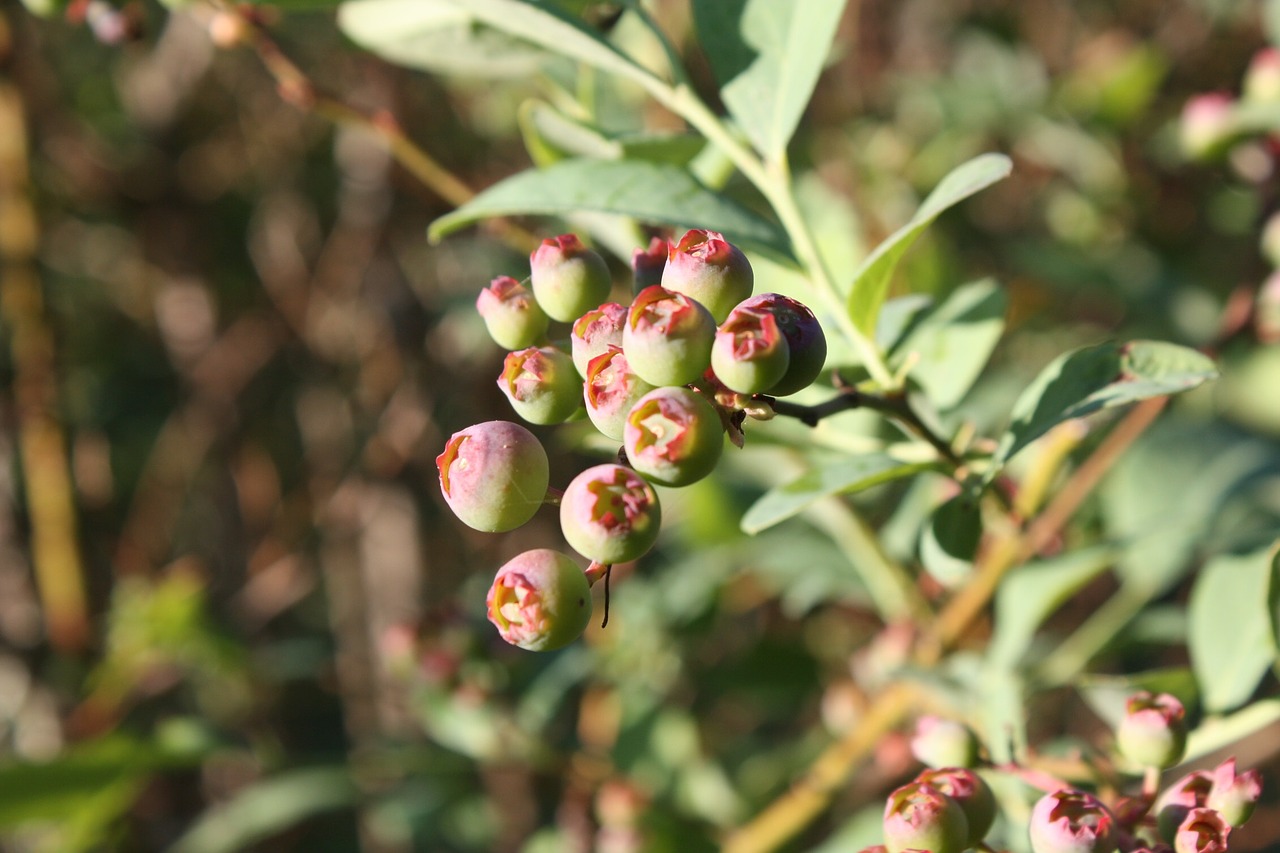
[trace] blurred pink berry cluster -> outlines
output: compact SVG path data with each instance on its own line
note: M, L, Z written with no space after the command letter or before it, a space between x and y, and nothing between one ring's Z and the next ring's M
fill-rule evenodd
M501 567L488 596L488 616L506 641L529 650L557 649L580 636L592 614L590 585L606 575L612 565L638 559L654 546L662 520L656 485L682 488L708 475L720 460L726 434L738 445L746 416L768 417L773 399L807 388L821 374L828 348L816 315L800 302L778 293L753 294L754 275L746 255L717 232L691 229L674 243L657 237L633 254L630 303L609 301L615 286L606 260L571 233L547 239L530 256L530 275L523 281L501 275L480 292L476 305L491 338L509 351L497 383L519 418L534 425L552 425L586 417L604 437L621 445L616 462L588 467L561 492L550 487L548 457L539 439L524 426L500 420L474 425L452 435L437 459L442 494L455 515L468 526L487 532L506 532L527 523L544 503L558 503L564 539L591 564L584 570L566 554L543 549L522 553ZM567 324L567 338L556 340L557 324Z

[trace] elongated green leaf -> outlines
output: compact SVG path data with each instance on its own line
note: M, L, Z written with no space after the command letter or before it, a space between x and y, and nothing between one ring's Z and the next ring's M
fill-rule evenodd
M745 248L760 250L784 259L792 259L789 243L780 228L730 200L701 186L686 170L673 165L633 161L603 161L575 159L558 163L546 169L524 171L491 187L460 208L431 224L428 236L433 242L471 223L488 217L523 214L565 215L584 211L623 214L645 222L720 231Z
M972 563L981 539L982 531L981 513L972 496L962 494L946 501L933 512L922 533L920 545L920 559L926 571L946 587L955 588L966 580L972 571Z
M1183 762L1190 762L1230 746L1256 733L1280 720L1280 699L1261 699L1231 715L1207 720L1189 734Z
M860 330L869 335L874 333L880 308L885 299L893 272L901 258L919 236L943 211L1010 174L1013 164L1006 156L998 154L984 154L961 165L948 174L925 200L910 221L884 240L864 261L854 280L848 307L851 319Z
M706 146L705 139L695 134L638 134L612 135L590 124L570 118L544 101L530 100L522 104L517 113L520 129L531 158L538 167L544 168L562 160L580 157L593 159L650 161L685 166Z
M893 480L936 468L935 463L907 463L883 454L873 454L852 459L843 463L815 468L788 484L769 490L746 511L741 522L741 529L748 534L757 533L796 515L820 499L843 493L850 494Z
M1003 331L1007 300L1003 290L990 278L957 288L946 300L913 325L909 333L894 350L890 365L896 368L908 359L914 360L911 374L924 390L932 403L943 411L957 405L980 375Z
M1270 548L1244 555L1222 555L1209 562L1201 571L1192 589L1188 607L1189 620L1188 645L1193 670L1201 687L1206 711L1232 710L1247 701L1277 656L1268 604L1269 591L1273 588L1273 562Z
M693 0L693 14L702 47L721 86L721 99L757 150L768 159L777 159L784 153L819 78L847 0Z
M1015 403L1011 425L1001 439L995 457L997 463L1002 464L1058 423L1084 416L1109 407L1189 390L1218 375L1213 361L1192 349L1168 343L1151 341L1136 341L1127 343L1107 343L1074 351L1061 356L1045 368Z

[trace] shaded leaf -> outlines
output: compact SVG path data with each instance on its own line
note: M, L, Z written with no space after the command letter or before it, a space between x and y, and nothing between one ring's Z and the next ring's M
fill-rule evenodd
M991 475L1014 455L1057 424L1114 406L1189 390L1218 375L1211 359L1189 348L1158 341L1134 341L1127 343L1106 343L1073 351L1057 358L1041 372L1015 403L1010 427L1001 438Z
M1189 622L1188 646L1193 670L1200 685L1206 711L1230 711L1247 701L1275 659L1276 652L1267 597L1273 586L1273 562L1270 549L1242 555L1222 555L1207 563L1197 577L1188 602Z
M433 222L428 233L433 242L467 225L488 217L524 214L566 215L585 211L621 214L646 222L688 228L705 228L721 232L745 248L752 248L789 259L791 255L789 243L780 228L730 200L701 186L687 171L677 166L629 160L611 161L577 159L560 162L545 169L525 171L494 185L460 208Z
M982 536L982 521L979 507L970 495L962 494L948 500L934 511L922 532L920 547L920 558L927 572L946 587L953 588L963 582L972 572L974 558Z
M766 159L778 159L785 151L822 71L847 0L795 0L786 3L775 0L693 0L693 13L700 43L721 86L720 98L750 141Z
M1013 165L1007 156L998 154L984 154L961 165L948 174L925 200L910 221L889 236L866 258L855 277L848 305L850 317L858 328L869 335L874 332L879 312L887 294L890 281L900 259L924 230L945 210L1010 174Z
M789 483L771 489L752 505L742 517L741 529L748 534L755 534L796 515L817 501L838 494L851 494L896 479L911 476L922 471L936 469L936 463L907 463L884 454L871 454L835 464L815 468Z

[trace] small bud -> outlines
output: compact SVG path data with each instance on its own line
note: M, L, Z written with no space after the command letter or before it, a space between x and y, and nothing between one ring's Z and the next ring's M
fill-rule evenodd
M677 242L670 245L667 262L662 278L662 286L669 290L687 295L706 307L717 324L723 322L733 307L750 296L753 288L753 271L745 255L717 232L696 229L689 231Z
M1280 102L1280 51L1273 47L1266 47L1255 53L1246 71L1242 86L1243 99L1253 102L1270 103Z
M888 798L884 815L884 835L888 853L902 853L910 849L921 849L937 853L960 853L966 846L968 827L964 812L954 800L931 786L918 782L913 782L896 789Z
M630 307L623 333L623 348L632 371L654 386L682 385L698 381L709 366L711 349L715 335L715 323L705 308L688 296L667 290L660 286L651 286L638 294Z
M1034 807L1029 825L1031 845L1035 853L1112 853L1116 848L1114 819L1104 805L1095 797L1088 793L1067 789L1060 789L1041 798Z
M499 387L507 397L516 413L523 419L533 424L553 424L565 422L578 411L582 399L581 380L568 355L552 347L530 348L507 354L498 383Z
M1196 808L1189 812L1177 830L1174 840L1175 853L1227 853L1231 827L1218 812L1210 808Z
M1153 810L1157 821L1157 828L1161 837L1172 844L1178 828L1186 816L1194 809L1204 807L1213 784L1213 776L1207 771L1195 771L1184 776L1164 791L1157 800Z
M698 393L683 387L660 387L642 397L628 414L624 430L624 447L631 465L650 480L669 486L686 486L702 478L713 470L723 450L723 428L718 411Z
M647 287L661 283L663 273L667 260L670 245L667 240L659 237L653 237L647 249L636 248L633 252L631 266L634 276L633 292L638 293Z
M531 651L546 651L560 648L577 639L584 631L592 613L592 601L589 584L584 571L567 556L549 549L536 549L519 554L500 568L487 597L488 617L506 642Z
M1195 96L1188 100L1182 112L1180 131L1183 150L1191 159L1203 159L1218 154L1234 135L1233 120L1234 100L1229 93L1214 92Z
M532 293L519 282L508 276L498 276L480 292L476 306L490 336L499 346L509 350L523 349L537 343L545 335L549 320L534 298Z
M607 299L612 284L607 265L600 255L583 245L575 234L566 234L546 239L531 255L531 285L538 303L550 318L563 322L570 322Z
M784 396L795 393L811 385L819 375L824 367L827 351L827 342L822 328L813 312L801 302L784 295L773 293L767 293L752 296L737 307L768 311L774 316L788 344L790 356L787 370L782 379L765 392L775 396Z
M915 781L925 784L938 790L952 799L961 807L967 820L968 832L965 847L975 847L985 838L993 823L996 813L996 802L993 793L985 781L971 770L964 768L944 768L924 771L917 776Z
M570 336L571 352L574 364L580 375L585 378L590 360L603 353L611 346L621 347L623 330L627 314L627 308L618 303L608 302L586 312L574 322Z
M636 472L621 465L605 464L588 468L572 480L562 496L560 507L560 522L565 539L574 550L591 560L607 564L621 563L637 559L649 550L656 540L661 525L661 510L657 495L652 486Z
M1252 770L1236 775L1236 763L1234 757L1221 763L1212 773L1212 785L1205 802L1206 807L1218 811L1230 825L1237 828L1243 826L1251 815L1257 802L1261 795L1261 776L1257 770Z
M740 307L732 310L717 331L711 352L711 367L719 381L731 390L744 394L761 393L777 384L787 372L790 356L789 348L775 318L771 313Z
M533 434L518 424L502 421L491 421L471 426L454 434L436 460L442 493L450 508L459 519L472 528L488 532L502 532L514 529L531 519L545 499L549 481L549 463L545 450Z
M620 442L624 440L626 418L634 405L646 394L654 390L654 386L642 379L630 370L625 354L620 347L610 346L607 352L595 357L589 362L584 387L584 395L587 414L592 423L606 437Z
M1126 705L1126 712L1117 729L1117 746L1125 756L1139 765L1162 769L1173 766L1183 757L1187 735L1185 712L1182 703L1170 694L1154 695L1143 690L1129 698Z
M978 742L972 731L962 723L948 719L927 715L918 719L914 736L911 741L911 750L917 759L931 768L952 767L972 767L976 765L978 756Z

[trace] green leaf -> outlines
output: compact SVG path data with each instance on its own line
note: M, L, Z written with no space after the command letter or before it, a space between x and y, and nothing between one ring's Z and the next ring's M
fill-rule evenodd
M1231 715L1207 720L1189 734L1187 746L1182 762L1187 763L1224 749L1280 721L1280 699L1261 699Z
M909 221L882 242L866 259L855 276L848 306L849 313L855 325L868 336L874 333L879 312L887 294L890 281L900 259L924 230L945 210L1010 174L1013 165L1007 156L997 154L984 154L961 165L945 176Z
M796 515L817 501L834 495L855 493L880 484L937 468L936 463L907 463L884 454L872 454L855 458L841 463L814 468L790 483L770 489L747 510L741 521L741 529L748 534L755 534Z
M895 348L890 361L891 367L898 368L908 359L914 360L910 374L924 390L932 404L942 411L957 405L980 375L1003 331L1007 299L1004 292L994 280L986 279L959 287L942 303L914 323L904 339Z
M768 160L780 160L799 122L823 68L847 0L693 0L693 13L700 43L721 86L720 98L756 149Z
M1217 712L1231 710L1247 701L1275 659L1276 649L1272 633L1269 594L1274 587L1274 564L1270 548L1247 554L1218 556L1203 567L1193 586L1188 606L1189 622L1188 645L1192 666L1202 690L1206 710Z
M1274 45L1280 45L1280 0L1264 0L1262 11L1263 24L1268 40Z
M961 494L946 501L933 512L922 533L920 548L920 558L927 572L946 587L955 588L971 575L973 560L980 542L983 528L980 509L971 495Z
M1114 406L1189 390L1218 375L1211 359L1189 348L1157 341L1134 341L1124 344L1112 342L1073 351L1057 358L1041 372L1015 403L1010 427L1001 438L989 476L1018 452L1057 424Z
M593 125L570 118L546 102L531 99L522 104L518 112L518 121L525 144L535 165L544 168L563 160L576 157L596 159L647 161L685 166L705 147L705 139L695 134L640 134L612 135Z
M620 213L645 222L720 231L744 248L754 249L790 260L792 256L788 240L780 228L729 199L702 187L687 171L677 166L628 160L610 161L574 159L557 163L545 169L521 172L487 189L460 208L433 222L428 232L433 242L467 225L488 217L524 214L567 215L580 212Z

